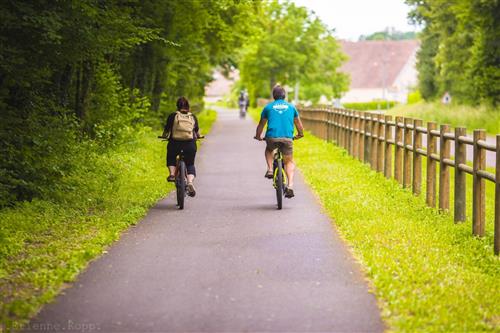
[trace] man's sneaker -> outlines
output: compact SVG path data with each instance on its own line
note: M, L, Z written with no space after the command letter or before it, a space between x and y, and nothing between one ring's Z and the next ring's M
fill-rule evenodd
M173 175L171 175L167 177L167 182L175 182L175 176Z
M188 183L187 186L187 195L191 197L194 197L196 195L196 191L194 186L193 183Z
M265 178L272 179L273 177L273 171L268 170L265 175Z
M290 188L286 187L285 190L285 196L286 198L290 198L294 197L294 192L292 188Z

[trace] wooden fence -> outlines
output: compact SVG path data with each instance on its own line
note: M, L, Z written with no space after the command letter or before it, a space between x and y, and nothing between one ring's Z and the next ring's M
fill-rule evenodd
M456 223L466 221L466 173L473 176L472 234L482 237L485 233L485 205L486 197L485 181L495 182L494 253L498 255L500 250L500 134L496 136L496 144L486 143L486 131L479 129L473 131L473 137L468 137L466 128L456 127L453 132L449 125L438 125L434 122L428 122L425 127L422 120L399 117L386 116L375 113L328 108L300 108L301 118L306 128L324 140L332 141L344 148L353 156L363 162L370 164L371 168L384 174L386 178L395 178L404 188L411 188L415 195L420 195L422 184L422 156L426 156L426 202L429 207L436 207L436 202L441 211L450 211L450 168L455 168L454 187L454 219ZM486 171L486 151L496 152L496 170L495 174ZM472 167L467 165L466 146L473 146ZM455 158L451 157L451 144L454 144ZM424 135L426 143L424 148L423 141ZM439 164L439 173L436 172Z

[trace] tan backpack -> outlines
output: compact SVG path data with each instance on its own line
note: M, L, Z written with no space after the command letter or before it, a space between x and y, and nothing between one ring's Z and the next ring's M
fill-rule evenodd
M179 112L181 111L176 111L176 113L173 124L172 131L172 138L176 140L186 141L194 139L193 134L195 123L194 115L190 112L186 113Z

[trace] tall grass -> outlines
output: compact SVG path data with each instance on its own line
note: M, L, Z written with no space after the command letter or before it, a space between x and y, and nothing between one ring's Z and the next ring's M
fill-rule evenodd
M500 134L500 109L483 106L475 107L463 105L444 105L438 102L428 103L422 101L414 104L404 105L398 105L385 113L389 115L401 116L421 119L425 121L434 121L440 124L448 124L454 127L461 126L465 127L470 130L477 129L484 129L490 134Z

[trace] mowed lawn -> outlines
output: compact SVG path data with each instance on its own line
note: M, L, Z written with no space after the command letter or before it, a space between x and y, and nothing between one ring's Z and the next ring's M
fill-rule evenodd
M295 159L306 180L323 204L325 211L331 218L334 226L339 232L363 267L378 299L383 318L392 331L500 331L500 258L493 255L492 212L488 209L487 236L481 239L471 236L471 223L455 224L450 214L443 214L425 205L424 196L416 197L408 190L403 190L395 181L385 179L383 175L373 171L366 165L354 159L343 150L308 133L305 138L295 143Z

